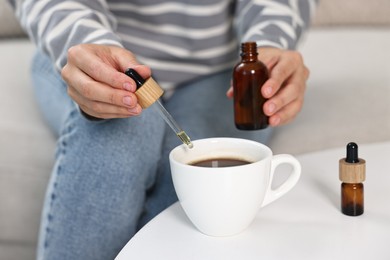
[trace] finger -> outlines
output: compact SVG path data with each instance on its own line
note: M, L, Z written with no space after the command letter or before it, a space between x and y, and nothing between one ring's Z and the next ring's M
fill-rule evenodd
M137 102L137 98L135 94L124 90L119 90L111 87L103 83L97 82L77 68L73 67L67 70L73 76L71 82L68 82L69 90L69 95L72 97L78 95L83 97L88 100L101 102L115 105L120 106L124 106L130 108L136 106Z
M262 93L265 98L269 98L276 94L282 86L283 83L295 72L302 67L303 62L302 58L299 53L295 52L288 52L281 56L277 63L272 68L270 72L270 78L265 83L262 88Z
M290 103L297 99L303 99L304 94L306 85L304 77L303 68L298 70L294 74L278 92L278 93L264 103L264 111L266 115L270 116L277 112Z
M277 64L279 60L279 56L274 56L272 57L268 60L265 62L266 68L267 66L268 71L271 71L276 64Z
M113 58L107 50L104 51L100 49L97 51L93 49L89 46L81 45L76 45L68 50L68 62L79 68L88 75L95 80L106 84L112 87L119 89L123 89L134 92L136 88L135 82L121 71L118 70L118 64L114 64L115 62L111 60ZM127 53L124 50L123 53ZM102 48L102 46L98 46Z
M259 48L258 49L258 58L269 68L276 64L283 51L283 50L277 48L271 47L261 47Z
M307 81L310 75L310 69L309 71L308 67L304 66L304 80Z
M92 116L99 118L107 119L118 118L124 118L133 116L137 116L142 113L142 108L138 105L132 108L126 108L100 102L87 100L80 96L74 98L77 99L80 107L84 112Z
M230 86L226 93L226 96L229 98L233 98L233 88L234 87Z
M271 72L270 76L281 82L283 82L292 75L293 72L298 68L303 66L303 59L300 53L291 51L285 51L281 56L278 62L274 67Z
M269 118L269 124L274 127L277 126L284 125L288 123L293 120L297 116L300 111L302 107L303 101L303 99L296 99L296 100L290 103L282 109L280 110Z

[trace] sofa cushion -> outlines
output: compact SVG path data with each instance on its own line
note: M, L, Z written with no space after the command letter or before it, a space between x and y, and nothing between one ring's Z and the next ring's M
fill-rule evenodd
M0 3L0 38L9 37L16 37L25 36L25 34L15 17L12 9L9 4L7 0L1 0Z
M45 190L54 161L55 143L55 138L44 122L34 98L29 72L30 60L34 51L34 46L26 39L17 39L0 41L0 92L2 97L0 104L0 222L0 259L33 259L37 238L41 212ZM23 257L29 253L31 257Z
M363 0L320 0L314 22L314 26L390 26L390 0L369 0L371 1Z

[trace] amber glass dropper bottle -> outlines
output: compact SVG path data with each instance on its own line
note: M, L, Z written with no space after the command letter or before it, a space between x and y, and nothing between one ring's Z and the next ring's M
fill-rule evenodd
M339 164L339 177L342 182L341 187L341 210L343 214L350 216L358 216L364 214L364 187L363 183L365 180L365 165L366 163L364 159L358 158L358 147L356 143L351 142L347 144L346 150L347 153L346 158L340 159Z
M236 128L243 130L252 130L263 129L268 126L268 118L263 111L263 106L266 100L261 93L261 88L268 78L268 72L266 67L262 62L258 60L257 42L245 42L241 44L241 61L234 67L233 76L234 102L234 115Z

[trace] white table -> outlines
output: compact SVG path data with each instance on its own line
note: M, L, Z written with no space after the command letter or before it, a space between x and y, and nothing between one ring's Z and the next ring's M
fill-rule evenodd
M260 210L255 220L250 227L239 235L221 238L211 237L198 232L186 216L179 203L174 204L157 216L135 235L121 251L115 260L126 260L135 259L139 260L150 259L189 260L194 259L211 260L250 259L283 260L281 259L296 260L308 259L313 260L362 259L390 260L390 142L359 146L359 157L364 158L367 163L366 167L367 179L365 183L365 213L357 217L344 216L340 211L340 182L338 178L338 160L345 156L345 148L336 149L304 155L298 157L303 169L301 179L295 188L282 198ZM280 167L281 175L287 170Z

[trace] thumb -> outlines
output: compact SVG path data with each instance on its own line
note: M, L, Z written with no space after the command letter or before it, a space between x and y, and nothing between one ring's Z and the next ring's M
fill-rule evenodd
M145 79L151 77L151 70L148 66L140 64L133 53L123 48L113 49L113 57L115 57L116 63L118 67L118 68L121 72L125 72L127 69L131 68L137 71L140 76Z

